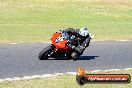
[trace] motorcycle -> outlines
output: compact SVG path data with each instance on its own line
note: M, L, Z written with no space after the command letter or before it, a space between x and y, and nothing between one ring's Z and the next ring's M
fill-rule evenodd
M67 32L62 31L64 32L58 32L54 33L51 39L51 41L52 43L48 46L43 49L39 54L38 58L41 60L47 60L49 58L57 58L59 57L64 58L66 57L74 59L72 60L77 60L77 58L82 54L79 54L74 50L69 47L69 44L74 44L75 42L76 36L72 36L74 35L70 36ZM89 37L92 39L92 36Z

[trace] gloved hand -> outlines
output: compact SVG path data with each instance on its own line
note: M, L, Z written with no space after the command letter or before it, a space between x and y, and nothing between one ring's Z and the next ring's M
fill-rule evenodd
M70 44L66 44L72 49L75 49L75 46Z
M94 37L94 35L90 34L89 35L92 40Z

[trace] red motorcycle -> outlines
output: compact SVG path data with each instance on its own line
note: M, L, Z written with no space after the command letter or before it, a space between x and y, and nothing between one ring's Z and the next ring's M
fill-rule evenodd
M72 44L70 43L74 44L75 43L75 39L76 37L72 35L71 37L68 33L67 35L67 32L57 32L55 33L54 33L51 39L52 43L53 44L51 44L45 48L40 52L38 57L39 57L40 60L47 60L49 58L59 58L57 57L66 58L64 57L73 58L71 59L76 60L80 55L75 51L68 46L68 44Z

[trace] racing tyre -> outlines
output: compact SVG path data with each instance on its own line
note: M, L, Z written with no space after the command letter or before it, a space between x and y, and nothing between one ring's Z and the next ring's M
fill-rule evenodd
M52 47L50 45L48 46L42 50L39 54L38 58L40 59L38 60L47 60L50 56L49 55L52 51Z

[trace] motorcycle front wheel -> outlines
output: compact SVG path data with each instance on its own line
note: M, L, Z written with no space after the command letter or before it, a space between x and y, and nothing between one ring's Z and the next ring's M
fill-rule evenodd
M42 50L39 54L38 58L40 59L38 60L47 60L49 58L52 51L52 46L48 45L50 46L48 46Z

